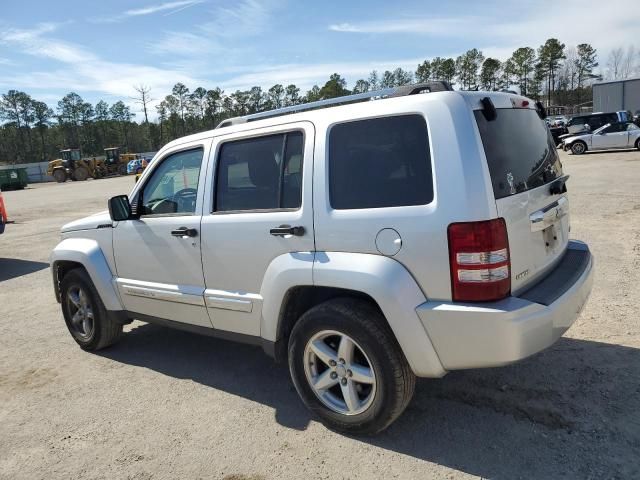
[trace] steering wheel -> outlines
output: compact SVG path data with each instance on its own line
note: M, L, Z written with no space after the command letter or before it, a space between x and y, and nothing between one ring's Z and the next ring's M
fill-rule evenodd
M197 194L197 190L194 188L185 188L180 190L173 195L172 200L178 205L177 212L191 211L195 210L195 205Z

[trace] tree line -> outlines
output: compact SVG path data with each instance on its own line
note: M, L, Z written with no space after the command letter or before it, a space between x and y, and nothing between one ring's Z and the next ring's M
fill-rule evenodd
M374 70L366 78L358 79L349 90L346 80L338 73L333 73L322 86L315 85L304 93L294 84L287 85L277 84L265 90L259 86L227 93L220 88L206 89L199 86L192 91L182 83L177 83L169 94L157 103L149 88L143 85L134 87L136 95L132 100L140 106L141 121L137 122L130 106L121 100L110 105L102 100L93 105L74 92L68 93L53 108L21 91L9 90L0 99L0 162L18 163L56 159L61 148L80 147L85 155L101 155L104 147L119 146L133 152L156 150L166 143L181 136L213 128L224 119L308 102L414 83L443 79L461 90L500 90L517 86L523 95L544 100L547 105L576 105L591 99L590 86L596 76L593 71L599 66L596 49L586 43L569 47L552 37L538 48L524 47L516 49L508 59L502 60L484 56L482 51L474 48L455 58L437 57L421 62L414 71L398 68L381 72ZM613 50L608 59L607 76L615 78L629 76L637 72L640 55L632 46L625 52L622 48ZM155 109L155 121L149 120L151 106Z

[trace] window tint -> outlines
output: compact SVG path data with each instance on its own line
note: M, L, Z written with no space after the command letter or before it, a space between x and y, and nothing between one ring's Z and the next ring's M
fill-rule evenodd
M329 168L330 203L333 209L348 209L375 208L429 204L433 199L432 176L427 127L424 118L418 115L399 116L350 122L336 125L331 129L329 137Z
M198 182L203 155L203 148L180 152L167 156L154 171L151 177L144 187L142 194L142 215L171 214L194 214L195 212Z
M216 211L263 210L285 208L297 208L301 206L303 152L303 134L299 131L274 135L224 143L220 149L216 182Z
M534 110L528 109L498 109L496 119L488 122L480 110L474 112L482 140L487 160L495 197L497 199L529 190L540 186L562 176L562 166L550 132Z

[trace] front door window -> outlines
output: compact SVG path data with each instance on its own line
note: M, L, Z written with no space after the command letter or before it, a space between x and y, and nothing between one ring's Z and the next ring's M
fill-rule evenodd
M203 148L174 153L163 160L144 187L142 194L142 216L151 215L195 215L198 182L203 155Z

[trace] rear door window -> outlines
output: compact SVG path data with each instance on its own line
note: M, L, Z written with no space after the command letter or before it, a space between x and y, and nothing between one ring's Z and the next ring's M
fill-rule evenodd
M335 125L331 128L329 136L329 182L331 207L335 209L357 209L390 207L429 204L433 199L432 173L426 121L422 116L415 114L354 121Z
M496 119L488 122L480 109L474 112L487 160L495 197L497 199L527 191L550 182L562 175L562 166L551 135L545 124L533 109L498 109Z
M220 212L289 209L297 209L301 207L303 154L304 142L303 133L298 131L227 142L220 147L216 184L215 211Z

